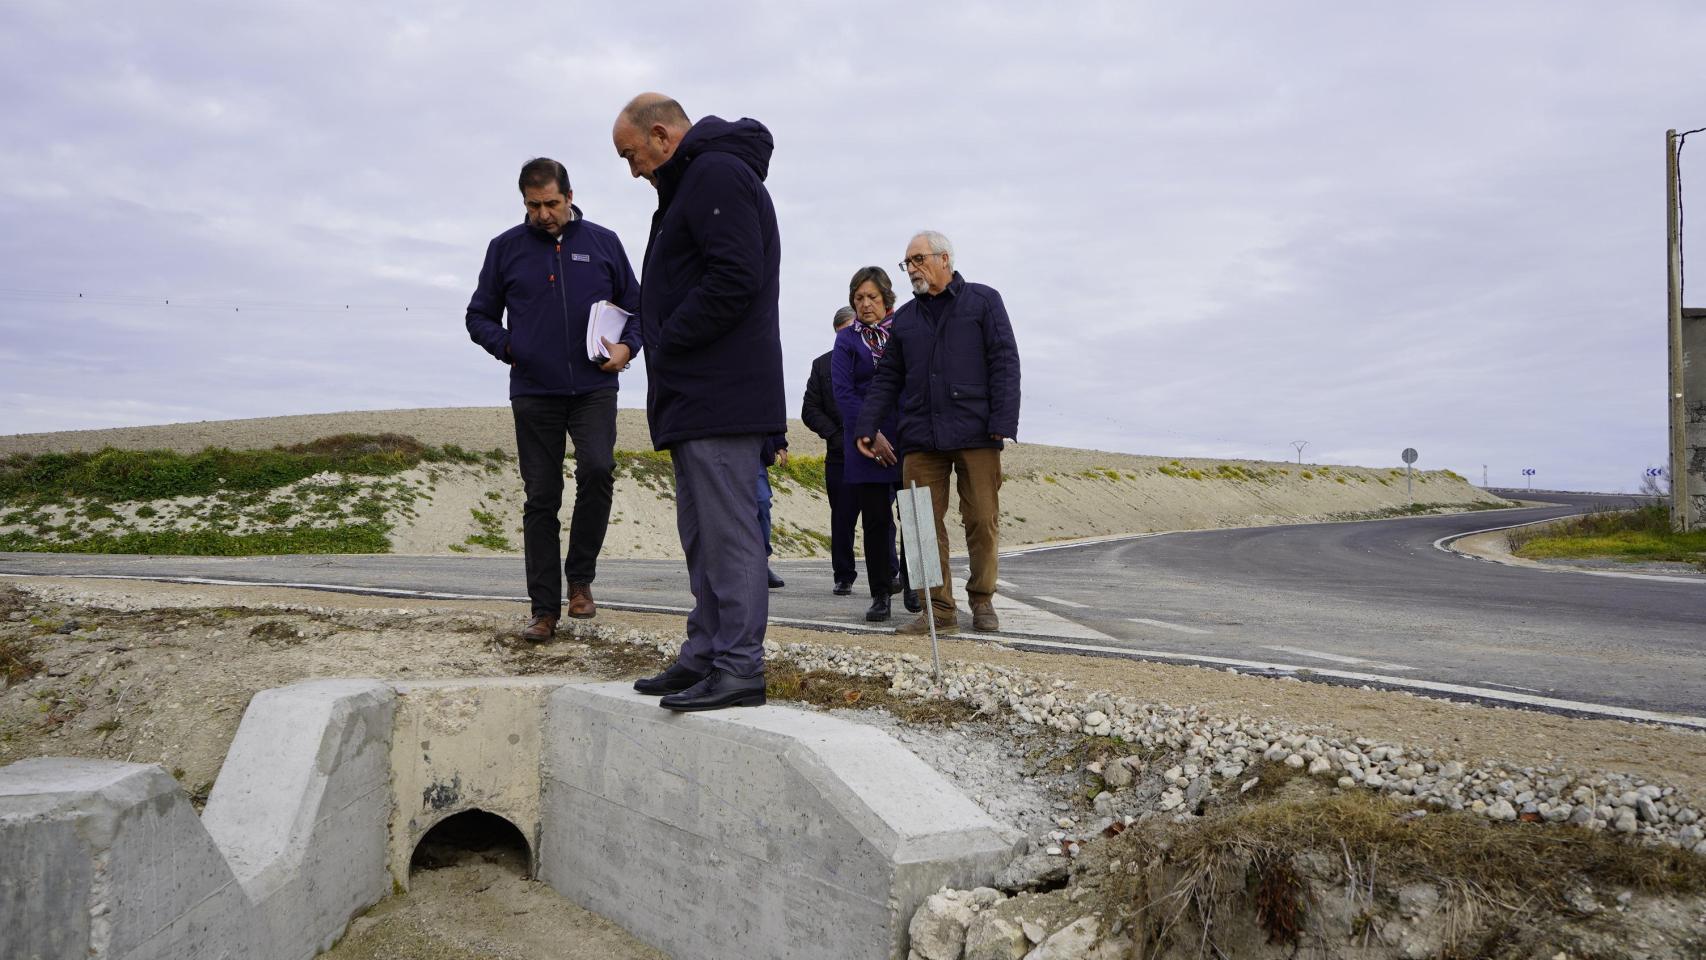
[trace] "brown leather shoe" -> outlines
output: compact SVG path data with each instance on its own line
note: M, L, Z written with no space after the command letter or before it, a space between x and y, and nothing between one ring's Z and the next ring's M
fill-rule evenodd
M539 643L547 642L553 639L559 617L547 614L534 615L527 627L520 634L521 638L530 642Z
M596 615L597 607L590 590L590 584L580 583L570 583L569 588L568 616L579 619L591 618Z
M998 632L1000 628L999 620L991 600L975 600L970 603L973 629L978 632Z
M927 618L932 615L928 612L920 614L913 620L895 629L895 633L901 635L928 635L930 627ZM938 635L945 634L956 634L960 631L956 614L951 613L946 616L936 616L935 630Z

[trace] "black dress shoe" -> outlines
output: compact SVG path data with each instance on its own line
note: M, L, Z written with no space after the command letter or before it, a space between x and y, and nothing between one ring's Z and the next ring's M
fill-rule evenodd
M767 567L768 585L769 589L777 589L785 586L785 581L772 570Z
M852 590L852 580L837 580L833 590L834 595L841 596L847 596L851 594Z
M633 685L635 690L646 695L670 694L685 690L704 679L709 673L694 671L682 666L677 661L655 676L636 680Z
M887 621L890 617L891 611L890 600L888 596L873 598L872 602L865 615L865 620L871 622L880 622Z
M909 612L917 613L921 611L922 607L920 600L918 598L918 591L912 590L908 590L903 593L905 609Z
M714 669L706 677L688 689L663 697L659 702L660 706L675 712L691 712L712 710L735 706L763 706L766 702L765 674L761 672L751 677L739 677L721 670Z

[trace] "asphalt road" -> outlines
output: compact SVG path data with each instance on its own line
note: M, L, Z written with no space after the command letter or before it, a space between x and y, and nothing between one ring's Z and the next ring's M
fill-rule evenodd
M1473 560L1435 548L1436 540L1482 529L1555 517L1630 498L1547 494L1562 506L1397 520L1186 532L1009 553L1001 561L1003 640L1027 646L1076 649L1399 686L1416 686L1446 695L1556 701L1693 716L1706 715L1706 582L1671 582L1533 570ZM480 557L320 556L213 558L0 554L0 574L132 576L301 585L353 590L522 600L520 559ZM788 586L771 594L773 620L861 629L867 597L832 597L827 560L778 561ZM635 609L685 610L692 602L679 561L603 561L595 591L602 604Z

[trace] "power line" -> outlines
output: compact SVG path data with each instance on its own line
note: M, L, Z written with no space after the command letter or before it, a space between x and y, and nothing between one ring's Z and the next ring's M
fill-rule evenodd
M1678 296L1686 307L1686 260L1683 254L1685 231L1681 168L1682 150L1689 135L1696 133L1706 132L1706 127L1686 131L1679 135L1676 150L1677 175L1676 180L1677 241L1678 273Z
M349 302L330 302L166 296L118 293L0 288L0 300L18 303L45 303L90 304L132 307L150 306L189 309L214 309L239 313L242 309L335 313L395 313L412 312L413 305L433 310L450 310L459 309L448 304L381 304Z

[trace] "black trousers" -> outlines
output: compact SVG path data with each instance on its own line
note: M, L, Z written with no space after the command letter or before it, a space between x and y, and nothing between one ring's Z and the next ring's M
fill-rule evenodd
M909 590L903 558L896 555L897 525L893 511L894 496L898 485L891 483L860 483L848 485L853 488L864 536L863 543L870 596L875 597L888 597L891 581L898 572L902 577L904 584Z
M859 508L854 484L847 484L843 478L843 461L825 461L826 490L831 512L831 554L833 579L837 583L853 583L857 577L853 544Z
M526 495L523 518L524 544L527 587L533 614L561 615L563 575L572 583L591 583L596 577L596 565L607 531L612 503L617 390L608 388L573 397L525 396L512 398L520 471ZM575 465L575 492L567 557L559 575L560 539L559 512L562 504L566 439L573 441Z

